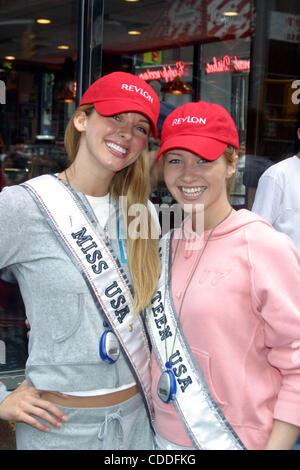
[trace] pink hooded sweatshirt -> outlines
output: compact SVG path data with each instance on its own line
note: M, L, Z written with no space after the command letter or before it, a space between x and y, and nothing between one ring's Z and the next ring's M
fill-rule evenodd
M188 288L180 316L180 323L195 359L217 404L247 449L264 449L268 440L274 418L300 427L300 256L291 240L285 235L278 232L259 216L247 210L239 210L217 227L207 245L199 264L199 251L189 251L184 239L179 245L173 265L172 290L175 307L178 315L185 289ZM193 446L172 404L164 404L157 395L157 385L161 372L152 352L152 392L155 410L155 430L164 438L182 446ZM176 246L178 240L173 240L173 254ZM196 265L195 273L190 277ZM173 351L166 351L170 356ZM206 239L209 232L205 232Z

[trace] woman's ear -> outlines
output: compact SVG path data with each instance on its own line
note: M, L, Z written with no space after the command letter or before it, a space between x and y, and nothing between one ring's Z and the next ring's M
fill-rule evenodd
M230 163L227 163L227 173L226 177L229 179L232 178L236 171L236 167L238 160L238 155L235 155L234 161Z
M75 127L77 131L82 132L86 130L86 129L88 118L85 112L83 111L78 111L75 115L73 119L73 122Z

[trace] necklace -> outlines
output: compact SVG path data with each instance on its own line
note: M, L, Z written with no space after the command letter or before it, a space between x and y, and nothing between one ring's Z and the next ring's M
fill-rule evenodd
M187 292L196 270L201 260L209 241L213 234L216 228L221 224L231 215L233 209L231 206L230 210L224 218L210 230L206 241L202 251L201 251L198 259L197 259L190 278L186 287L183 294L176 322L175 333L170 355L168 355L167 348L167 343L165 339L165 353L166 361L165 365L166 369L162 373L157 386L157 392L160 399L165 403L169 403L174 400L177 390L176 379L174 373L172 369L172 365L170 361L170 357L172 357L180 323L180 318L185 297ZM178 240L170 269L171 271L174 264L176 257L179 244L179 240ZM164 312L165 310L165 302L166 294L165 292L164 301ZM166 325L166 318L165 323Z

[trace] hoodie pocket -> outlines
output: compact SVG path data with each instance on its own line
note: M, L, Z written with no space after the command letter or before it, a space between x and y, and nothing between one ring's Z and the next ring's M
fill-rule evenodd
M213 398L216 402L219 407L224 411L228 403L222 399L219 393L216 389L214 385L211 370L211 358L208 353L200 350L196 348L191 348L193 355L197 362L211 394Z
M51 323L52 339L58 343L62 342L71 337L77 331L81 324L84 306L84 294L80 293L78 294L65 292L63 296L56 298L54 302L51 318Z

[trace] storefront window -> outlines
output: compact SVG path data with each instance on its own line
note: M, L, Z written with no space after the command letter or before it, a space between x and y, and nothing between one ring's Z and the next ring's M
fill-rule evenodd
M77 1L61 1L42 2L34 0L0 0L0 79L4 87L4 91L0 108L0 152L7 184L16 180L11 174L13 170L4 161L7 155L11 156L11 152L22 154L27 160L28 177L37 173L54 170L64 164L64 150L62 145L63 131L68 111L69 103L75 103L76 90L75 75L75 64L77 53Z
M231 203L237 209L245 206L246 202L246 188L243 182L243 176L245 168L245 158L247 127L249 76L251 63L250 54L251 40L248 38L225 41L212 42L202 45L201 75L200 98L205 101L217 103L221 105L230 113L234 120L238 130L240 141L239 159L237 167L235 182L232 189L231 196Z
M300 3L294 0L287 2L283 0L256 2L256 25L255 34L252 39L251 58L251 66L248 103L246 162L244 181L247 188L247 207L251 209L254 199L258 181L262 173L271 165L299 151L299 143L297 139L297 130L300 126L299 100L300 56Z
M297 151L296 130L299 126L300 28L300 3L296 0L269 0L223 1L219 0L173 1L146 0L135 2L122 2L114 0L105 3L103 46L104 55L103 70L113 67L121 68L143 76L158 92L161 100L178 106L186 101L205 100L221 104L229 111L236 123L240 138L239 164L231 201L236 208L245 207L251 209L259 177L267 167ZM173 72L174 80L169 80Z
M192 86L193 76L193 46L148 52L135 55L133 63L134 69L134 73L148 82L156 91L161 101L169 103L176 107L180 106L188 102L193 101L193 90Z
M251 65L251 46L255 31L255 5L253 1L238 1L224 2L216 0L180 1L163 1L146 0L132 3L113 1L105 3L103 46L106 62L112 61L108 54L118 54L122 58L119 63L124 70L128 70L145 79L157 92L162 103L166 103L176 107L190 101L204 100L217 103L225 107L232 116L238 128L241 143L239 164L231 201L236 208L246 207L246 188L243 183L247 132L249 77ZM153 166L153 171L157 174L157 168Z
M21 183L32 177L45 173L53 173L59 171L66 166L66 156L63 144L64 129L69 118L75 108L76 86L75 77L77 53L77 42L78 4L77 0L54 0L48 1L26 0L0 0L0 192L3 187ZM22 379L27 355L27 330L25 326L25 309L18 285L9 270L1 270L0 275L0 376L9 389L13 389Z

